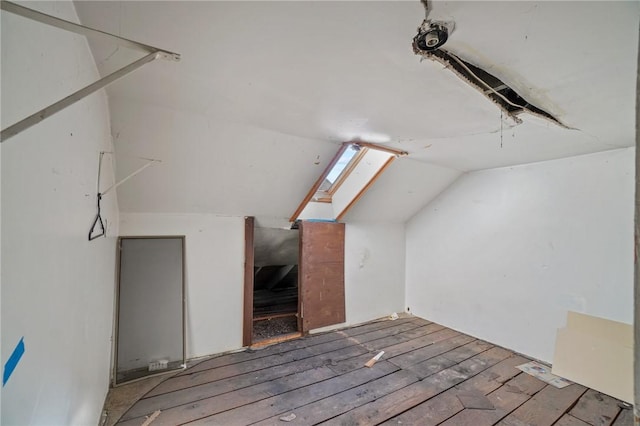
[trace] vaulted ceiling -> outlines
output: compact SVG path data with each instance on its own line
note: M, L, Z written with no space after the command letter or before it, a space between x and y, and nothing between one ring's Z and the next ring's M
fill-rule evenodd
M182 54L181 62L155 61L109 87L108 92L118 176L123 177L144 163L138 156L163 160L118 188L121 211L209 213L284 219L291 214L343 141L358 139L382 143L408 151L410 156L397 160L349 214L345 220L404 222L465 171L527 163L635 145L635 87L640 9L639 2L535 2L433 1L430 18L456 22L445 48L497 76L528 100L558 117L570 130L524 114L518 126L501 115L499 108L441 64L416 57L410 44L426 12L421 1L408 1L191 2L187 1L75 1L82 24ZM140 53L93 40L90 44L102 75L140 57Z

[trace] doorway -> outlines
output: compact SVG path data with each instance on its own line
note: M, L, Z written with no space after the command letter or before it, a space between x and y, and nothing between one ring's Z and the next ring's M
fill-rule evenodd
M243 346L259 343L269 343L297 337L313 329L345 322L344 259L345 225L340 223L307 221L300 222L299 229L283 229L254 227L254 218L248 217L245 222L245 283L244 306Z
M118 241L118 276L114 381L115 385L180 368L185 363L184 316L184 236L176 237L120 237Z
M253 304L253 320L252 343L277 339L294 334L299 332L298 291L299 249L299 231L295 229L268 228L256 227L254 231Z

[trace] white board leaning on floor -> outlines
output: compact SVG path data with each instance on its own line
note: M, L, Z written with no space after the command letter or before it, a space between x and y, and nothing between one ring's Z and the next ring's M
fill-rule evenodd
M558 375L629 403L633 402L633 325L569 311L567 317L567 326L558 330L552 372Z

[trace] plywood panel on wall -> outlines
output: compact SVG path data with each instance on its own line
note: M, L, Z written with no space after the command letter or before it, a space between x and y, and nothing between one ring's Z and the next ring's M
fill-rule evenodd
M345 228L344 224L315 222L303 222L301 228L301 235L300 244L301 250L300 275L299 279L302 321L303 332L322 327L341 323L345 321L344 256Z

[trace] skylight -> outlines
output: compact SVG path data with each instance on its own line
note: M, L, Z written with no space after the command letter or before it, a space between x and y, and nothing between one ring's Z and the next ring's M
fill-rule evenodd
M365 154L367 149L354 144L349 144L339 157L339 159L331 169L320 186L314 198L314 201L327 202L331 202L331 197L345 180Z
M344 143L290 219L291 222L302 219L340 220L346 213L364 194L373 183L397 156L406 155L407 152L363 142Z
M338 161L333 167L330 171L326 177L324 182L327 182L333 185L344 171L345 169L354 158L360 150L359 146L353 145L349 145L347 149L343 152ZM324 188L321 186L320 190L327 190L330 188Z

